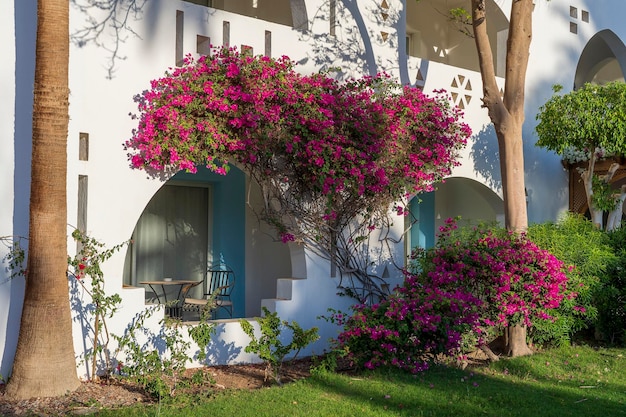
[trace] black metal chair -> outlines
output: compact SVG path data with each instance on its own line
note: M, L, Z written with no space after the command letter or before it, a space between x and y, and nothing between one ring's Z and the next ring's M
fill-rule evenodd
M203 298L185 298L184 303L184 310L201 312L203 310L208 308L212 310L212 317L218 311L223 308L231 319L233 316L233 303L231 295L235 284L235 275L232 269L220 262L209 269L205 281L205 285Z

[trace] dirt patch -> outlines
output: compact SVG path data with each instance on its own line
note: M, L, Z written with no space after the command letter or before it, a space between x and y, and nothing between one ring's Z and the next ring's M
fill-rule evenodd
M155 402L142 388L129 383L125 380L116 378L107 381L95 382L83 382L77 390L65 396L52 398L35 398L19 401L12 401L6 398L4 385L0 384L0 416L6 417L35 415L44 416L88 415L104 408L114 408L125 407L141 403L148 404ZM186 394L194 394L194 390L199 392L239 389L253 390L272 385L272 380L266 378L264 365L260 364L217 366L192 369L187 370L185 376L190 378L194 374L202 372L206 382L202 385L196 385L184 389ZM309 358L284 363L282 371L282 382L287 383L310 376L310 369L313 363Z
M137 404L150 404L156 401L140 387L132 384L125 379L114 378L108 381L94 382L83 382L77 390L63 397L47 398L36 398L20 401L11 401L5 397L5 386L0 383L0 417L26 416L47 416L90 415L102 409L126 407ZM183 377L191 380L194 374L205 382L200 385L192 385L186 388L178 388L174 395L200 395L227 390L255 390L275 384L271 378L266 378L265 364L244 364L242 365L230 365L188 369ZM282 370L282 383L290 383L310 376L310 369L317 363L311 358L305 358L284 363ZM467 362L462 367L468 366L473 367L486 365L488 361L482 352L476 351L467 356ZM352 375L355 371L347 360L339 360L336 371Z

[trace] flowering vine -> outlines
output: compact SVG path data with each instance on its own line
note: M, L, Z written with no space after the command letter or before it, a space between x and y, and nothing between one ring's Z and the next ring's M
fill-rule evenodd
M469 127L460 121L462 113L452 106L442 91L429 98L417 88L399 85L386 74L340 82L324 74L303 75L295 71L295 64L286 57L276 58L243 56L233 49L219 48L210 56L204 56L196 60L188 57L184 65L151 82L151 88L136 97L138 127L125 145L132 167L154 172L195 171L199 163L220 174L227 174L231 162L245 170L260 187L266 203L258 215L277 229L279 238L284 242L294 241L309 245L366 286L370 284L369 262L355 259L355 245L365 242L373 229L390 223L386 213L396 204L413 194L432 190L433 184L450 174L460 150L471 133Z

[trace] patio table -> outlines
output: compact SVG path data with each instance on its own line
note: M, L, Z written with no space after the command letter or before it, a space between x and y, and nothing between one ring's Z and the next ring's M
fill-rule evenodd
M174 280L162 279L164 280L146 281L141 281L139 284L148 285L155 295L159 304L165 304L166 314L173 318L182 318L182 308L183 302L189 290L195 286L200 284L203 281L191 280ZM168 294L167 287L171 288L178 287L171 293L175 294L175 298L173 300L171 295L168 301ZM157 291L154 287L160 287L161 291Z

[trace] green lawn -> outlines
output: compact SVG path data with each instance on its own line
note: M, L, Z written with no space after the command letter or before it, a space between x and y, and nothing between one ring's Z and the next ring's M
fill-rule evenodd
M368 372L358 376L351 376L328 373L317 375L293 384L254 391L231 391L203 399L190 399L172 404L102 412L100 416L220 416L254 417L269 416L434 416L562 417L569 416L592 417L626 417L626 350L583 347L563 347L529 357L502 360L487 367L462 370L440 366L415 376L395 371Z

